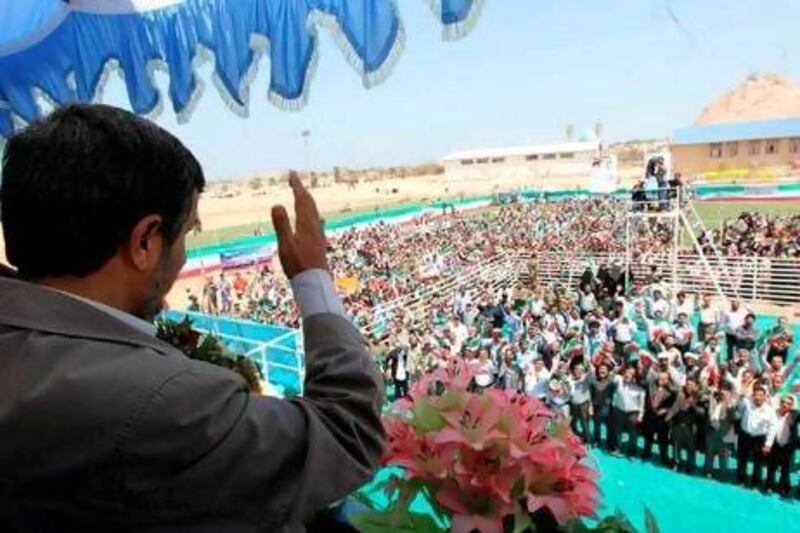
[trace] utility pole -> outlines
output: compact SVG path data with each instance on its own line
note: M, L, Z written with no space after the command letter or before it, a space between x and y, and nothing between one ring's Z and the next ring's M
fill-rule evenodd
M310 177L311 167L311 131L308 129L304 129L301 134L304 143L305 161L305 172L307 179Z

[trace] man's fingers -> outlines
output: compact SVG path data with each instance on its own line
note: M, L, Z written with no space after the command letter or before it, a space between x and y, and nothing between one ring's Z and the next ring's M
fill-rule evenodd
M321 223L319 213L314 199L305 187L296 172L290 172L289 181L294 193L295 201L295 205L296 225L299 231L307 230L308 228L321 229Z
M288 245L291 241L293 236L291 224L286 209L282 206L274 206L271 211L272 221L278 240L279 245Z
M302 183L297 172L293 170L289 172L289 184L292 189L296 192L298 188L304 188Z
M296 172L290 172L289 182L293 191L294 199L294 206L297 223L299 224L301 219L305 218L304 208L304 204L307 200L308 193Z

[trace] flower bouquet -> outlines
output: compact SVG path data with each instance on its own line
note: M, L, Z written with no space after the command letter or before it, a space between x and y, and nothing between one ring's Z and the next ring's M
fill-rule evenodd
M244 356L230 353L217 338L209 334L204 335L192 328L191 320L187 317L181 322L177 322L166 319L160 319L156 322L157 328L157 337L180 350L189 358L206 362L229 369L239 374L244 378L252 392L258 393L262 391L261 384L262 376L260 368L251 360Z
M416 382L409 400L399 400L384 420L389 442L383 464L399 468L379 485L390 501L388 507L377 509L366 496L358 499L369 508L350 521L363 532L396 530L472 532L492 533L506 531L591 531L579 520L595 516L599 499L598 474L587 462L587 451L569 428L568 421L552 412L539 400L495 389L473 391L473 368L465 362L456 362L446 369L437 370ZM599 522L603 531L635 531L624 517L617 515ZM426 512L414 511L422 499Z

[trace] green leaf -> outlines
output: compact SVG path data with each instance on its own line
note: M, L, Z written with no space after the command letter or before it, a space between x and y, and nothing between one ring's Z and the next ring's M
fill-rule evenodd
M562 441L566 441L570 432L570 428L568 424L564 422L559 421L554 424L550 432L551 436L556 439Z
M218 338L211 334L202 335L193 329L191 320L187 317L180 323L164 319L157 320L157 337L182 351L187 357L232 370L240 374L246 381L253 392L260 392L260 381L263 376L257 364L243 355L231 353Z
M444 427L446 421L441 413L431 402L424 398L420 398L415 401L414 406L414 412L413 423L417 431L422 433L426 433L438 431Z
M525 509L518 505L514 515L514 528L513 533L522 533L525 531L534 529L533 523L530 515Z
M637 533L637 531L628 519L618 510L614 515L608 516L598 523L597 527L593 529L584 529L584 531L591 531L599 533Z
M403 532L430 533L443 533L445 529L437 525L433 518L428 515L409 512L401 507L397 506L383 512L371 511L355 515L350 519L351 524L363 533L385 533L399 531Z
M468 398L463 394L455 392L451 390L446 390L438 400L438 405L441 410L463 409L468 402Z
M358 514L350 518L350 523L357 529L363 533L376 533L392 531L393 525L391 518L388 514L373 511Z
M440 527L430 515L415 513L409 513L412 523L413 531L425 533L440 533L448 530L444 528Z
M504 414L499 417L496 428L504 434L510 434L514 426L514 420L512 416L508 414Z
M648 533L660 533L660 529L657 523L657 521L654 515L649 508L645 507L644 514L645 512L645 528Z
M435 496L435 489L429 486L427 486L422 492L422 494L432 509L435 520L439 523L445 524L450 523L450 514L439 502Z
M602 526L602 522L598 525L598 529L591 529L587 526L582 521L577 519L574 519L569 521L562 527L565 533L586 533L594 531L606 531L599 528Z

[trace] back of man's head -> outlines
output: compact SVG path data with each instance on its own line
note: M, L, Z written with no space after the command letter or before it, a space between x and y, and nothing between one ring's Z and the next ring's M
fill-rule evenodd
M20 277L29 280L66 277L83 278L99 270L131 240L133 228L147 216L158 215L158 232L168 246L176 239L191 210L194 194L202 192L205 182L202 170L197 160L174 136L146 120L119 109L102 105L72 105L56 111L44 119L27 127L8 141L3 158L2 191L2 222L9 262L16 266Z

